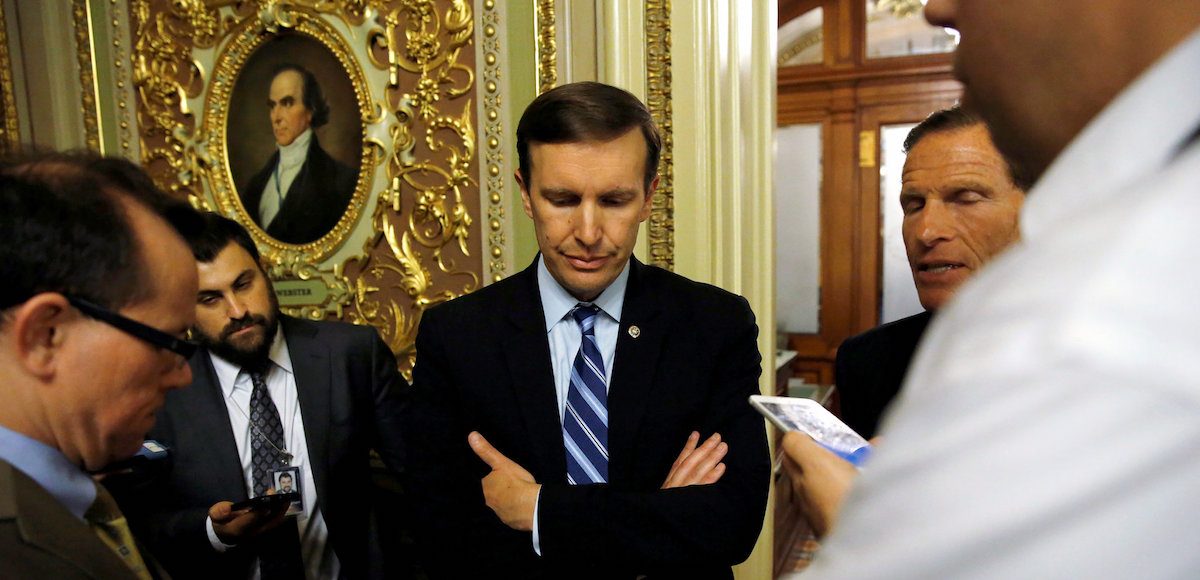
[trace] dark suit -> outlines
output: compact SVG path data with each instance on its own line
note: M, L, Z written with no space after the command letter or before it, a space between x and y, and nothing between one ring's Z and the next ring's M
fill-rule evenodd
M102 542L90 526L73 515L48 492L23 473L0 459L0 578L51 578L57 580L90 578L98 580L136 578L128 566ZM162 573L143 548L142 553L147 566L156 577L163 577Z
M265 230L270 236L284 243L301 244L313 242L331 231L346 211L354 192L358 176L356 171L334 159L320 147L317 136L312 133L306 160L289 188L278 213ZM240 192L244 207L257 225L262 226L259 213L259 207L265 188L279 161L280 155L278 149L266 164Z
M399 375L394 357L373 328L340 323L307 321L281 316L280 322L293 366L309 457L319 505L344 577L363 578L378 568L378 554L369 554L373 539L370 531L371 491L368 450L375 448L389 467L397 470L403 461L398 423L403 392L407 385ZM125 512L135 516L157 557L175 578L244 578L254 557L253 546L234 548L222 554L214 551L206 534L207 510L218 501L246 499L247 491L224 396L208 353L202 348L190 361L194 375L191 387L171 392L150 436L172 448L173 464L166 480L151 486L153 496L140 498Z
M835 378L840 399L842 419L852 428L867 439L875 436L881 415L899 391L918 343L933 315L928 311L883 325L845 340L837 351Z
M548 341L534 264L519 274L425 312L418 331L413 405L405 425L410 443L408 473L429 570L436 577L478 577L620 578L643 574L689 578L731 578L730 566L745 559L755 544L764 516L770 469L763 419L748 405L747 396L757 393L760 364L753 313L742 297L633 261L626 291L608 397L609 485L567 486L566 461ZM541 559L534 554L530 533L510 530L484 505L480 481L489 471L465 443L469 431L478 429L496 448L529 471L542 486L539 503ZM692 430L705 436L718 431L729 445L726 472L718 484L658 491ZM635 324L641 331L635 339L628 330Z

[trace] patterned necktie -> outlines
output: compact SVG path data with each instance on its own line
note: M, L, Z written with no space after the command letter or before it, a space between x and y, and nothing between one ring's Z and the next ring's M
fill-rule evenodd
M251 449L254 496L264 495L273 485L273 471L290 464L292 455L286 451L283 428L278 410L270 395L264 379L264 370L260 369L248 370L253 384L250 406ZM262 580L279 580L304 578L297 524L291 518L263 535L258 543L258 552Z
M253 484L253 496L260 496L266 493L267 489L273 487L273 471L290 464L291 455L287 453L282 424L278 410L271 397L265 382L264 373L258 370L250 372L253 388L251 397L249 418L250 422Z
M151 580L151 576L141 555L138 550L127 521L114 499L104 487L96 484L97 496L93 503L84 515L84 519L88 522L97 535L133 572L136 577L143 580Z
M594 331L594 324L599 311L599 307L579 305L571 312L582 331L581 345L573 363L563 420L564 443L566 448L568 482L573 485L608 482L607 416L607 391L603 359L599 351Z

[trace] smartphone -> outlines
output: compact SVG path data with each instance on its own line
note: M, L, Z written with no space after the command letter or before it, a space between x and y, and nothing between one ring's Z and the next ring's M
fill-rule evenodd
M268 511L277 509L282 506L300 500L300 496L299 492L269 494L251 498L246 500L234 503L231 508L234 511L248 509L255 510Z
M867 459L871 451L871 444L816 401L804 398L751 395L750 404L781 430L788 431L801 431L812 437L817 443L856 466L861 466Z
M92 475L128 475L143 476L156 473L164 469L170 456L170 450L166 445L154 440L146 439L136 454L128 458L112 463L97 471L91 472Z

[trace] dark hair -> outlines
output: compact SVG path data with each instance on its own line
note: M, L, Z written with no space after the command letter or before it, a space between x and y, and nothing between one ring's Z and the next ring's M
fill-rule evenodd
M988 129L990 139L990 130L981 117L974 113L963 109L961 105L957 104L951 107L936 111L928 116L910 131L903 143L903 151L907 154L925 137L931 134L951 131L981 125ZM1029 178L1011 158L1001 152L1001 156L1005 161L1011 181L1022 191L1026 191L1031 187L1033 180Z
M306 68L298 64L292 63L283 63L275 67L272 76L272 81L280 74L287 71L292 71L300 74L303 80L302 95L303 106L312 113L310 125L314 130L324 125L329 121L330 109L322 90L314 74Z
M550 90L537 97L524 111L517 127L517 147L520 174L526 186L531 187L531 163L529 148L531 143L570 143L592 141L607 141L618 137L635 128L640 128L647 147L644 180L644 189L648 190L657 173L662 140L648 109L637 97L622 89L600 83L587 81L563 85Z
M197 262L208 263L213 261L217 255L231 243L235 243L247 251L257 264L260 260L260 254L250 235L242 225L233 220L213 212L201 213L203 225L202 229L194 235L188 237L187 241Z
M128 203L134 203L161 217L185 237L199 229L198 215L189 205L160 191L143 171L124 159L101 157L89 152L63 153L18 153L0 161L0 277L0 310L7 310L42 292L59 292L84 299L113 310L150 298L155 285L142 261L140 245L128 217Z

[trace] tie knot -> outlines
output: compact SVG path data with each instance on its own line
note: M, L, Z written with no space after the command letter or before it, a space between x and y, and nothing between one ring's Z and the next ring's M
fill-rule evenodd
M247 364L242 367L242 371L256 380L263 380L269 373L271 366L271 362L269 358L264 358L262 360Z
M120 510L117 503L110 493L101 484L95 484L97 492L96 498L84 515L86 521L96 524L104 524L123 516Z
M600 309L594 305L589 305L579 304L572 312L572 316L580 326L584 335L593 333L595 318Z

